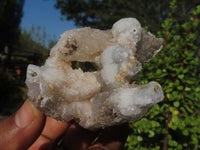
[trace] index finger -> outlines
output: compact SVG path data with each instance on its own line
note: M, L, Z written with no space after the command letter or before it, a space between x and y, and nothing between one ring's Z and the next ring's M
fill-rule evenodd
M70 122L66 122L58 121L52 118L48 117L47 117L46 121L45 126L41 134L37 140L33 144L29 149L29 150L42 149L47 149L54 148L56 142L63 136L71 124Z

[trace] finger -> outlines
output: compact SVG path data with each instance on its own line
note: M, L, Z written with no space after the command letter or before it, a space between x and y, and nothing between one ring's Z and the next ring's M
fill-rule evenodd
M128 124L121 124L123 125L109 127L105 129L104 130L101 136L97 142L93 145L88 148L88 150L120 150L123 146L125 142L128 135Z
M4 120L0 121L0 134L1 132L0 141L0 147L7 150L13 150L13 149L17 150L21 150L26 149L37 139L41 132L44 126L45 121L45 117L39 110L38 111L28 99L22 106L15 114Z
M93 132L85 129L74 123L74 124L71 125L66 134L64 137L63 142L63 149L72 150L86 150L88 147L92 142L96 136L98 134L95 132Z
M33 144L29 149L30 150L38 150L55 149L55 144L60 137L64 134L70 125L70 123L58 121L52 118L48 117L47 117L46 121L45 126L39 138Z

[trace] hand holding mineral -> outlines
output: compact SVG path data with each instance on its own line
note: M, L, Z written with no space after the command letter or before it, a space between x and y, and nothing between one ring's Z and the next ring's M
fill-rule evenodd
M130 121L134 121L139 119L144 116L147 111L155 104L163 100L164 96L161 86L156 82L151 82L145 85L141 85L131 84L131 82L142 69L142 64L146 63L160 51L162 47L162 40L146 32L141 26L138 20L134 18L125 18L116 22L113 26L111 30L104 31L96 29L88 28L76 29L64 32L57 44L51 49L51 53L44 66L38 67L30 64L27 70L27 76L26 83L29 89L28 95L31 101L45 114L59 120L66 121L73 120L85 128L92 130L120 124ZM80 69L73 69L71 65L72 61L87 62L94 63L98 70L93 72L84 72Z
M0 146L1 150L26 150L24 149L33 150L48 150L46 149L61 150L65 149L70 150L92 150L96 149L109 150L119 150L123 145L126 139L128 132L127 128L127 124L123 124L119 126L115 126L107 128L101 132L101 135L96 142L93 142L98 134L98 131L93 132L85 129L73 122L64 122L58 121L52 118L44 116L39 110L35 108L33 104L28 100L22 105L22 106L16 113L9 117L3 120L0 120Z

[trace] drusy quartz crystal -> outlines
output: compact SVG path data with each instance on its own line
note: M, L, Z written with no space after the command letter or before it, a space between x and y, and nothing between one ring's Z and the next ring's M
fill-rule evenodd
M68 121L73 120L80 124L82 127L93 130L140 119L154 104L162 101L164 97L162 89L158 83L153 81L145 85L136 85L133 81L137 80L137 76L141 70L143 64L147 62L161 50L162 46L162 39L157 38L150 33L146 32L141 26L138 20L134 18L125 18L114 23L112 29L104 31L87 27L87 28L76 29L67 31L62 34L59 41L51 50L50 55L43 66L28 65L26 83L29 89L28 95L30 100L46 115L62 121ZM80 68L72 68L72 62L89 62L95 65L97 70L90 72L84 71Z

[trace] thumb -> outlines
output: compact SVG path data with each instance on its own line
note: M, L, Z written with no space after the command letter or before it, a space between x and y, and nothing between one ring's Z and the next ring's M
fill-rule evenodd
M0 121L0 146L2 150L14 150L12 149L19 150L24 150L28 148L37 138L40 134L44 126L45 121L45 117L39 110L38 111L28 99L22 106L15 114L4 120Z

